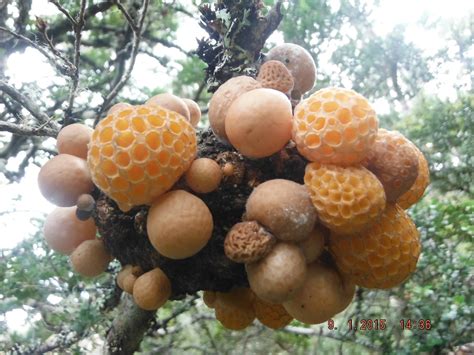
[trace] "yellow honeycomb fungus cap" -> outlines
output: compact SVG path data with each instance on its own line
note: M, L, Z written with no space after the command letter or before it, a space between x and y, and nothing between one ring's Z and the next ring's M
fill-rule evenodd
M303 101L295 107L293 126L293 138L300 153L306 158L311 161L341 165L353 165L361 161L366 155L376 136L378 128L378 121L375 112L364 97L351 90L340 88L326 88L318 91Z
M355 233L363 229L376 220L385 208L386 200L385 193L382 185L375 175L362 166L346 167L316 163L309 163L306 168L304 181L310 193L312 201L323 224L333 231L343 234Z
M415 270L421 249L419 234L414 223L401 207L396 204L388 204L386 209L377 223L361 234L346 236L332 234L330 240L330 251L342 273L349 274L353 282L362 287L385 289L395 287L404 281Z
M187 169L195 158L197 147L195 130L185 118L177 113L158 106L151 106L139 105L120 108L110 114L98 124L93 133L88 152L88 164L94 183L106 194L117 203L120 209L126 212L134 206L145 204L151 204L153 200L171 188L174 184Z
M428 161L420 150L412 143L412 147L415 149L418 159L418 174L416 179L410 189L398 198L397 202L402 208L406 209L410 207L419 201L423 196L426 189L430 182L430 175Z

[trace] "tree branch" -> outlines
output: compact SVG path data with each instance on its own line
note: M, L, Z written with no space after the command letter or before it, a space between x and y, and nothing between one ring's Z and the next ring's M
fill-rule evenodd
M143 4L141 10L140 17L136 28L134 31L134 27L131 22L130 25L133 31L133 39L132 46L130 63L127 69L119 82L116 84L105 98L97 114L94 124L94 127L99 122L100 118L114 98L117 96L121 89L125 86L129 79L133 70L135 64L136 58L138 54L144 21L148 10L149 0L143 0Z

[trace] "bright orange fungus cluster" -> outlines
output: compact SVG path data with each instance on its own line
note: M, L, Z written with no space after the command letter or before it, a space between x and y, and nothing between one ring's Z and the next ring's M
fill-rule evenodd
M133 216L135 206L148 205L146 232L151 245L162 257L179 260L194 256L214 238L222 237L213 233L215 223L227 233L220 252L233 262L244 264L250 288L235 287L227 292L204 291L203 300L225 328L236 330L244 329L256 319L274 330L286 326L294 319L309 324L322 323L350 306L356 287L383 289L394 287L405 281L415 270L421 250L419 234L414 223L404 210L420 200L429 182L428 162L418 148L400 133L381 129L375 112L367 99L352 90L341 88L324 88L304 98L304 94L315 85L316 68L310 54L300 46L287 43L271 49L258 77L240 76L230 79L214 93L209 106L209 122L215 136L243 161L273 157L267 161L284 163L289 154L300 154L303 161L308 161L304 175L294 181L279 179L264 181L252 180L253 190L247 199L242 221L231 226L222 226L201 198L204 193L221 193L237 186L234 178L243 171L230 161L219 162L208 157L196 158L198 151L195 127L202 114L196 102L168 94L157 95L142 105L116 104L94 129L78 124L65 127L58 136L58 155L42 167L38 179L39 187L45 197L60 207L48 216L44 230L46 242L56 251L69 255L73 268L82 275L90 277L99 275L113 258L97 232L94 222L96 187L116 203L120 210ZM123 265L117 276L117 285L133 297L138 306L146 310L157 310L173 295L173 282L159 266L146 271L139 265Z

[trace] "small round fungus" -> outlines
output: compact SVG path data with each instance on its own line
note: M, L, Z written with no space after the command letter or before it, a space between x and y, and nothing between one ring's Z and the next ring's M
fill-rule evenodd
M294 86L293 90L298 94L292 94L292 96L300 96L313 88L316 78L316 67L313 59L310 53L302 47L298 45L290 43L283 43L283 44L276 46L269 51L265 59L267 61L274 60L282 62L290 72L292 74L294 82Z
M255 220L264 226L276 237L281 240L288 241L299 241L305 239L313 228L317 218L316 211L313 205L309 194L305 186L289 180L279 179L273 179L265 182L256 187L248 198L246 206L246 218L249 220Z
M99 275L105 271L112 258L106 249L102 240L98 239L88 240L81 243L73 252L70 256L70 260L73 268L75 271L83 276L90 277L94 277Z
M300 154L310 161L343 165L355 165L364 159L375 140L378 128L378 120L374 111L367 100L362 96L351 90L340 88L326 88L318 91L299 103L295 108L293 124L293 138Z
M228 141L225 127L225 123L228 109L234 100L246 92L261 87L261 84L251 77L247 76L238 76L230 79L220 86L213 95L209 103L209 112L208 110L209 122L212 130L217 137L226 142Z
M145 105L159 106L175 112L183 116L186 120L190 121L190 112L186 103L180 98L172 94L167 93L163 93L152 97L147 101Z
M206 305L208 307L212 309L214 307L217 297L216 292L214 291L207 290L203 291L203 301Z
M345 309L350 304L355 292L355 288L353 284L344 280L342 276L334 269L319 263L313 263L308 268L307 275L303 285L290 301L282 303L287 312L296 319L307 324L318 324L326 321Z
M281 304L278 304L267 302L257 297L255 297L253 305L255 312L256 318L264 325L272 329L279 329L284 327L290 323L293 319Z
M276 244L265 258L253 263L246 264L246 269L249 283L251 288L257 296L266 301L273 303L280 303L291 299L298 290L303 285L306 275L306 261L300 248L293 244L281 242Z
M418 155L411 142L398 132L394 131L388 131L384 129L379 129L376 139L369 151L366 159L363 164L378 177L383 185L388 202L393 202L410 189L418 175Z
M279 151L287 144L291 137L292 115L291 103L287 97L282 93L272 89L260 88L245 93L236 98L230 106L227 112L225 123L225 130L229 141L240 153L247 157L254 158L261 158L269 156Z
M269 253L276 242L276 238L265 230L261 225L254 221L240 222L233 226L226 236L224 244L224 249L226 256L234 262L243 263L247 263L254 262L264 257Z
M397 202L402 208L406 209L418 202L423 196L426 189L430 182L430 175L428 162L422 152L413 144L411 144L416 153L418 158L418 173L417 177L415 181L408 191L398 198Z
M212 215L205 203L200 199L194 195L182 190L174 190L163 195L156 200L152 205L149 211L147 219L147 232L151 243L158 252L164 256L173 259L183 259L191 256L197 253L206 245L212 234L213 228L213 220Z
M43 228L45 241L51 249L62 254L70 255L83 241L90 240L95 238L97 230L93 220L82 221L77 218L75 213L76 207L58 207L49 214L46 219Z
M181 99L185 102L187 106L190 113L190 122L193 127L197 126L201 118L201 110L198 104L194 101L190 99L184 98Z
M76 156L83 159L87 159L88 145L90 141L92 135L93 129L83 124L75 123L62 128L58 134L57 139L57 149L59 154L68 154Z
M117 275L117 283L120 288L125 292L130 293L128 294L133 294L133 287L135 282L137 278L143 274L142 270L139 266L125 265L122 269Z
M216 293L216 299L214 305L216 319L227 329L236 330L242 330L249 326L255 320L255 312L253 308L253 303L254 295L249 288L236 288L227 293L219 292Z
M41 169L38 175L38 182L39 188L43 196L49 201L54 204L61 207L70 207L75 205L79 196L86 193L90 193L94 187L88 167L85 160L69 154L59 154L47 162Z
M277 90L285 94L289 94L294 86L294 81L292 76L289 70L285 66L281 61L271 60L266 62L261 66L257 77L257 81L261 83L262 87Z
M143 274L137 278L133 286L133 297L136 304L142 309L151 311L159 308L165 304L171 295L171 285L170 281L164 272L160 268L156 268Z
M355 233L367 227L376 220L384 210L386 202L383 186L373 173L361 166L343 167L327 164L311 163L306 166L304 180L306 186L310 192L312 201L317 211L321 223L331 230L341 234L348 234Z
M388 289L397 286L407 279L416 268L421 249L419 234L414 223L402 208L395 204L388 204L380 219L370 228L359 234L347 236L331 234L330 241L330 251L340 270L344 273L349 275L354 283L360 286L368 288Z
M302 241L298 243L305 257L307 264L309 264L315 261L320 257L324 250L325 240L325 234L322 226L318 225L312 230L307 238Z
M216 190L219 186L222 179L222 172L220 167L218 163L211 159L207 158L199 158L194 160L190 167L185 174L185 179L188 186L194 191L198 193L208 193Z

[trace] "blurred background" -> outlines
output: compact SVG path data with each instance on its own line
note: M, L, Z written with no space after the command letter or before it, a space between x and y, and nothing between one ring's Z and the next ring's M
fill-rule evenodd
M329 86L352 88L369 99L377 112L381 127L400 131L417 144L429 161L432 182L423 200L409 211L421 234L423 249L416 273L401 287L385 291L359 289L351 306L334 320L334 330L327 324L309 326L296 322L279 331L271 331L257 323L242 332L227 331L216 321L212 312L196 297L170 303L159 311L142 344L142 353L228 354L415 353L438 354L473 350L473 330L474 133L474 2L467 0L366 0L297 0L283 2L283 21L267 42L266 49L283 42L292 42L305 47L315 59L318 72L315 90ZM196 100L205 113L210 94L206 90L204 71L205 65L194 53L199 39L207 36L199 25L198 1L151 0L140 43L134 46L134 35L123 14L111 1L85 0L87 21L82 31L81 59L73 102L66 58L73 58L76 36L64 12L77 15L81 5L79 1L13 0L0 2L0 79L31 100L45 116L59 122L65 115L92 125L106 98L130 73L130 77L111 102L141 103L159 92L169 92ZM106 330L119 311L107 304L117 291L113 275L119 268L118 262L99 279L87 280L72 273L67 258L50 251L42 240L42 225L45 217L54 207L41 196L35 183L39 169L55 152L55 141L42 122L4 92L0 89L0 352L37 353L100 353ZM348 326L368 320L387 320L385 330L352 331ZM424 329L401 329L401 320L424 323ZM123 1L133 17L142 4L140 0ZM199 126L207 127L205 114ZM29 127L37 127L27 134L23 133ZM18 128L24 129L21 135L14 134Z

